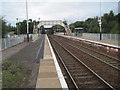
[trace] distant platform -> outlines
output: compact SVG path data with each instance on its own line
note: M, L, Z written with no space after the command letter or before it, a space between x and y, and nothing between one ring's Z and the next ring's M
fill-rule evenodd
M69 36L61 34L56 34L64 37L75 39L78 40L82 40L87 41L93 43L104 45L109 46L115 48L119 48L120 50L120 46L116 45L117 44L106 43L101 41L97 41L89 39L82 38L73 36Z

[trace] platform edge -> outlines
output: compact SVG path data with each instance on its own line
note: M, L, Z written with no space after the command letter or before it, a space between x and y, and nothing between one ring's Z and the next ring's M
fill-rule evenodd
M48 39L48 43L50 47L50 48L54 61L56 69L60 82L62 88L68 88L67 84L62 73L62 72L58 63L55 55L52 47L49 40L48 36L46 34L47 41Z

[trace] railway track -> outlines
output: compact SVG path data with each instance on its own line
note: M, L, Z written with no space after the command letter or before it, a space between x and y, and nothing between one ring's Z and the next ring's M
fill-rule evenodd
M111 89L115 90L115 88L114 88L107 82L103 79L96 73L91 69L83 62L73 54L65 47L60 43L51 37L49 35L50 42L51 42L54 49L57 54L57 55L62 63L66 71L69 75L71 79L72 80L75 87L79 90L79 88L108 88L110 90L110 89L113 90Z
M112 53L112 51L106 49L109 49L109 47L107 48L103 46L94 44L95 43L86 42L83 40L76 39L67 37L61 37L66 39L72 41L75 43L79 44L79 46L84 47L82 48L86 47L93 50L97 51L98 49L99 53L100 53L112 58L113 58L120 61L120 59L118 57L118 53L116 52L117 53ZM57 36L60 37L62 36ZM119 49L118 48L118 50L119 50Z
M99 60L105 63L114 68L118 70L120 70L120 60L117 58L111 56L103 53L95 50L88 47L84 46L81 44L73 40L68 39L64 38L65 43L69 44L70 46L75 48L90 56L97 59L98 60Z

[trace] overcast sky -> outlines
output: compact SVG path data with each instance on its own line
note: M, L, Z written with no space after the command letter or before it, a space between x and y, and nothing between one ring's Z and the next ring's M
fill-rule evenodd
M100 14L100 0L68 0L35 0L28 0L28 5L29 19L38 20L39 17L41 21L42 20L64 20L64 17L68 22L69 24L76 21L81 20L85 20L92 17L99 16ZM0 2L0 6L2 3L2 7L1 7L0 8L0 12L2 8L2 15L3 17L4 15L9 24L10 22L13 25L15 25L16 21L16 18L19 18L19 21L26 19L26 9L25 4L26 6L25 0L2 0L4 1ZM102 1L101 6L102 16L105 13L107 13L111 11L109 10L113 10L116 15L118 12L118 1L120 0L101 0Z

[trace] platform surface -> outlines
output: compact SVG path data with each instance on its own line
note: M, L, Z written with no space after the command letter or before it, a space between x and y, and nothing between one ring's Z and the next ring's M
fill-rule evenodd
M62 86L60 80L61 79L58 75L58 71L57 73L58 70L56 68L55 62L51 51L49 43L47 38L45 38L44 53L44 57L41 61L40 59L40 64L38 76L37 81L36 88L62 88Z

